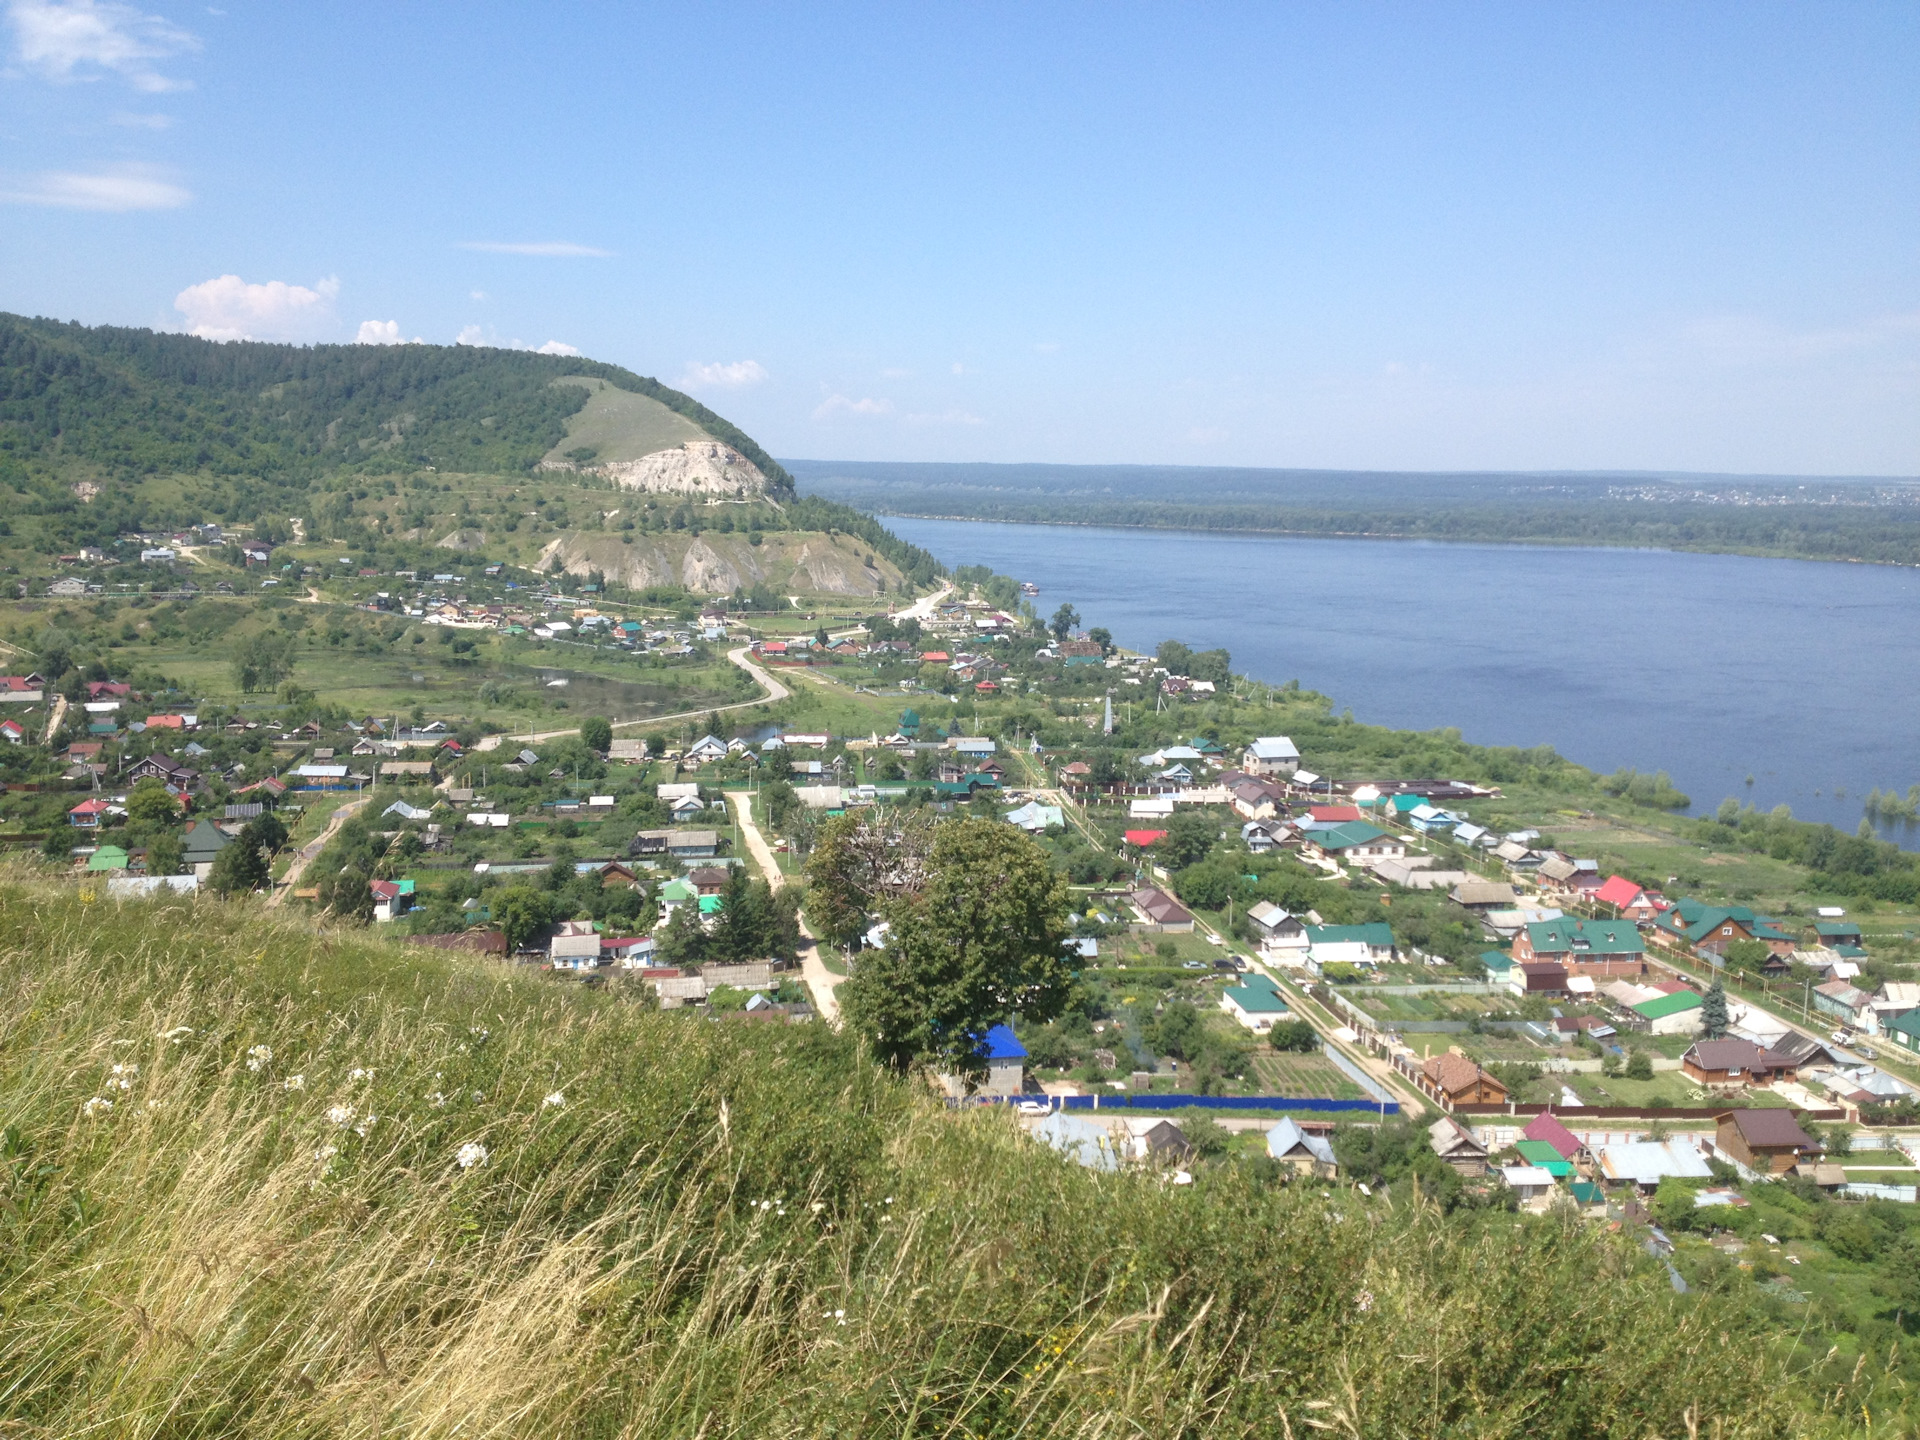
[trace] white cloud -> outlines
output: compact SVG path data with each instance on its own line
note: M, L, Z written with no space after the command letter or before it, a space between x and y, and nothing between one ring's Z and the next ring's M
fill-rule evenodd
M0 202L105 212L117 212L178 208L192 201L191 193L150 166L124 165L90 173L61 171L40 172L0 191Z
M489 327L471 323L460 330L453 343L459 345L516 350L531 350L535 353L560 356L578 356L583 353L576 347L561 341L551 339L538 346L531 346L521 339L501 340Z
M908 413L901 416L903 423L916 426L948 426L952 425L979 426L987 423L983 418L966 411L955 408L936 413Z
M15 37L15 56L27 69L55 81L95 80L104 72L115 73L141 91L152 93L188 88L188 84L157 72L153 62L201 48L197 37L160 16L144 14L132 6L100 0L9 0L6 17Z
M892 402L883 399L865 398L854 400L842 394L834 393L813 410L814 420L827 420L842 415L863 416L877 416L892 413Z
M367 320L360 323L356 337L355 343L365 345L426 344L421 337L416 336L410 341L405 339L396 320Z
M311 288L278 281L250 284L230 273L187 288L175 298L175 308L185 316L189 333L210 340L302 340L316 338L333 324L333 304L341 285L336 277L327 277Z
M163 113L118 112L111 117L111 122L116 125L128 128L159 130L171 128L175 121L173 116Z
M614 253L606 249L570 242L557 241L543 242L504 242L474 241L461 243L459 248L478 252L554 258L609 258Z
M729 363L725 362L704 363L690 361L680 383L683 388L721 388L738 389L758 384L769 378L767 370L756 361L749 359Z

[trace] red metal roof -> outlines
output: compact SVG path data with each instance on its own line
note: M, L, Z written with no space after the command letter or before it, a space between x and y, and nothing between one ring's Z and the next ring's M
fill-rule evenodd
M1616 875L1608 878L1595 893L1595 898L1606 903L1622 908L1634 902L1642 893L1641 887L1623 877Z
M1341 823L1364 820L1364 816L1359 808L1353 805L1310 806L1310 815L1315 821L1327 823Z
M1167 832L1163 830L1142 830L1126 830L1123 837L1126 843L1144 848L1149 847L1165 836Z

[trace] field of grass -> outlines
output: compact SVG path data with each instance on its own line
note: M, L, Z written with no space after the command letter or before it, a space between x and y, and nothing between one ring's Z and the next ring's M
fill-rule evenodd
M1787 1352L1740 1306L1673 1294L1663 1271L1623 1238L1551 1219L1473 1223L1315 1186L1266 1186L1232 1163L1175 1188L1150 1175L1099 1176L1035 1148L1000 1113L953 1113L881 1073L826 1027L712 1023L445 955L209 901L83 906L74 893L0 878L0 1113L5 1114L0 1424L24 1434L659 1436L1264 1436L1336 1423L1344 1434L1677 1435L1689 1425L1729 1438L1842 1432L1787 1377Z
M603 379L584 377L569 377L552 383L585 387L592 392L585 405L566 420L566 437L552 448L546 459L564 461L572 450L585 446L597 452L589 463L636 459L655 452L707 437L705 432L697 425L648 396L614 387Z

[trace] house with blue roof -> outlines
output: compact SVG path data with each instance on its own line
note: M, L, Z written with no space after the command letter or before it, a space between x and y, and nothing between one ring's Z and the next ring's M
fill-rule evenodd
M1002 1023L989 1028L980 1046L987 1064L987 1078L978 1093L988 1096L1004 1098L1015 1097L1022 1093L1027 1053L1010 1026Z

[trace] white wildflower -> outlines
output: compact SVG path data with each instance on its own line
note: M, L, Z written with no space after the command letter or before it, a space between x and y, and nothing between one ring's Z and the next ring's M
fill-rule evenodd
M157 1099L150 1098L145 1101L145 1107L149 1112L161 1110L162 1106L162 1102Z
M118 1077L137 1077L140 1067L134 1063L116 1063L111 1068L111 1075Z
M428 1096L428 1103L434 1108L443 1108L447 1102L447 1098L443 1093L435 1091Z
M303 1091L305 1087L304 1075L294 1075L286 1078L283 1082L283 1088L288 1091Z
M1375 1298L1370 1290L1362 1289L1356 1294L1354 1302L1356 1309L1363 1313L1369 1312L1374 1308Z
M326 1164L332 1161L338 1154L337 1148L331 1144L327 1144L320 1147L314 1151L314 1158L318 1163Z
M161 1038L171 1044L179 1044L194 1033L190 1026L180 1025L162 1033Z
M256 1045L249 1048L247 1052L247 1067L250 1071L258 1072L273 1060L273 1053L270 1047L263 1045Z
M479 1142L468 1142L460 1147L456 1154L456 1163L463 1169L470 1169L485 1163L488 1158L488 1150Z
M370 1069L356 1067L350 1071L348 1079L352 1082L370 1081L375 1073Z
M846 1312L842 1309L837 1309L833 1313L837 1325L845 1326L846 1322L845 1316Z
M103 1097L92 1097L83 1106L83 1113L89 1118L95 1118L112 1110L113 1106L113 1100Z
M824 1211L826 1207L825 1202L815 1201L810 1206L811 1213L818 1214Z
M365 1139L378 1121L377 1115L369 1114L353 1127L355 1132L360 1138Z
M543 1098L542 1108L557 1108L565 1106L566 1098L563 1091L556 1091L548 1094Z
M469 1034L473 1037L476 1044L484 1043L489 1038L490 1032L487 1028L478 1026L469 1027Z
M328 1121L338 1127L346 1128L353 1120L355 1112L352 1107L343 1105L334 1105L327 1110L326 1117Z

